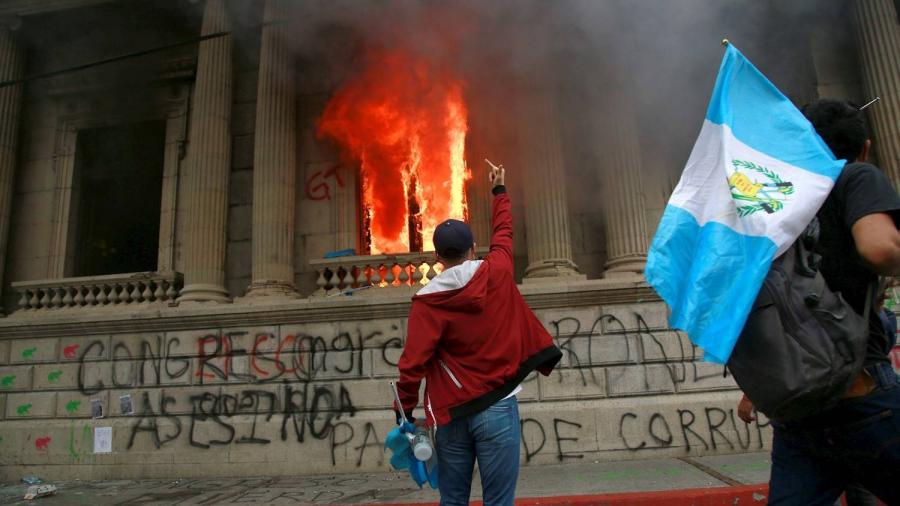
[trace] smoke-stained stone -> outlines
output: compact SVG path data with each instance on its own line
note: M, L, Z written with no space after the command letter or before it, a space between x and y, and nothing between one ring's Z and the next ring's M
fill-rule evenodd
M20 113L21 113L23 85L17 84L0 89L0 287L3 285L9 239L10 220L14 190L14 180L19 147ZM8 26L0 26L0 81L16 80L24 75L24 56L15 35Z
M332 208L333 204L331 200L313 200L304 198L298 201L297 209L298 223L296 228L298 234L306 236L314 234L329 235L329 243L334 243L331 216L333 212Z
M229 243L234 242L250 240L252 236L252 207L248 205L233 205L229 207L229 218L228 237ZM229 274L234 271L228 270Z
M53 169L53 159L49 157L33 160L20 162L21 169L17 175L18 179L16 183L17 190L22 193L45 192L54 189L55 179ZM49 150L50 146L41 146L41 150Z
M49 190L47 191L40 191L18 194L16 201L16 214L11 223L18 224L24 224L45 227L53 220L53 210L49 203L52 202L56 195L55 191ZM37 250L28 249L33 253L37 253Z
M254 138L253 134L237 135L232 138L232 148L231 146L232 155L231 168L237 171L251 169L253 168Z
M234 104L242 103L255 102L257 97L258 69L253 69L247 71L236 73L234 84Z
M233 170L231 173L231 182L229 188L229 205L248 205L252 204L252 183L253 175L252 170Z
M188 148L190 152L186 166L182 173L182 187L185 194L191 196L192 210L181 225L183 238L181 258L184 275L184 285L179 300L183 302L229 302L230 298L224 287L228 189L232 155L230 129L233 69L232 34L200 42L198 46L197 69L192 102L193 106L190 122ZM201 34L208 34L229 31L231 26L225 0L209 0L205 3Z
M229 276L226 281L226 287L229 293L233 297L238 297L245 293L251 282L251 278L249 274L249 270L247 270L245 276Z
M603 186L602 196L604 215L607 258L604 277L632 276L643 272L649 243L647 232L640 140L634 109L631 103L632 97L621 90L610 90L608 100L608 117L615 126L610 133L613 138L607 141L607 165L601 173Z
M29 128L22 131L20 138L20 160L23 162L28 162L52 160L57 134L57 126L55 125L42 128L31 126L29 123ZM29 191L29 185L24 185L20 182L17 183L19 191Z
M250 240L243 240L239 241L232 241L227 244L226 264L229 274L229 280L234 279L242 279L250 277L250 268L249 263L251 256L252 245ZM247 286L245 283L243 286L238 285L239 293L243 293Z
M900 186L900 63L900 22L898 22L897 2L890 0L854 0L853 5L855 24L866 93L866 102L880 96L880 101L865 110L874 130L874 146L881 168L886 172L896 189Z
M237 103L233 106L232 115L232 135L237 136L248 135L253 134L255 130L256 112L256 102L248 103Z
M294 54L289 47L289 28L285 23L288 13L285 0L265 0L263 15L264 25L262 29L255 121L256 125L254 148L254 203L252 211L252 282L247 295L292 298L297 295L293 284L296 184L296 159L297 129L294 70Z
M55 130L57 126L57 118L59 106L59 101L52 98L36 97L33 99L28 99L24 101L22 112L24 123L29 130L51 129Z
M565 165L560 138L560 119L554 88L537 87L524 92L518 104L519 119L518 124L522 130L520 149L524 152L521 160L525 183L523 187L526 194L525 216L528 263L525 279L550 278L562 276L583 277L572 260L572 252L569 225L569 213L564 180Z

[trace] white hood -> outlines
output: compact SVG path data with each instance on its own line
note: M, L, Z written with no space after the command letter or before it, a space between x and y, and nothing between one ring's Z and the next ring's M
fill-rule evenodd
M475 273L482 264L483 260L470 260L458 265L443 271L417 292L417 295L424 295L457 289L465 286L471 280Z

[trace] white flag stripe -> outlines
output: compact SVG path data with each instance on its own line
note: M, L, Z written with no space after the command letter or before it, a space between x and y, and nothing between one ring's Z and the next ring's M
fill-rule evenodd
M832 179L786 163L753 149L734 137L728 126L713 123L708 120L704 123L681 180L674 191L669 203L687 210L696 218L700 226L710 222L721 223L744 235L769 237L779 247L777 255L785 251L816 213L821 202L820 196L828 193L833 185ZM733 172L732 160L749 160L778 174L782 180L792 183L793 193L785 198L785 206L782 211L774 213L761 212L740 218L728 184L728 178ZM765 182L767 178L754 174L749 175L756 182Z

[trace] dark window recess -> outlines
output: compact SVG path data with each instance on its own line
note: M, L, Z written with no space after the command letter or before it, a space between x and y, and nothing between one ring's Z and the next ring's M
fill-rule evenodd
M153 271L157 268L160 211L165 139L165 122L157 121L79 131L76 152L76 179L73 191L73 223L76 227L70 244L75 254L70 257L70 276L88 276Z
M897 22L900 23L900 0L894 0L895 10L895 11L897 15Z

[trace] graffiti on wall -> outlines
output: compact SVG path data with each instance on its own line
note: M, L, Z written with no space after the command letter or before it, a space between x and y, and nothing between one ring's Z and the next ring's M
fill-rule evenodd
M308 199L316 201L331 200L333 191L333 184L340 188L345 188L345 179L341 176L341 172L346 168L339 164L331 167L325 170L314 172L308 178L305 184L305 194Z
M77 364L77 395L59 393L59 409L72 417L86 416L84 410L106 392L128 393L129 409L114 416L130 416L120 451L147 452L175 447L195 451L314 444L331 465L384 464L383 440L392 425L386 381L395 374L403 343L403 320L358 323L360 324L305 326L267 330L244 329L198 334L173 333L89 339L59 347L59 355ZM699 351L681 334L664 328L658 314L562 315L545 322L565 357L550 378L527 378L521 402L541 404L571 398L596 399L621 396L642 396L680 391L733 390L735 386L722 368L699 363ZM632 453L671 448L687 451L738 451L764 448L766 423L747 425L726 405L693 406L599 414L610 419L610 430L598 430L591 421L567 412L524 412L521 422L522 452L526 463L536 459L562 461L582 459L588 453L618 448ZM90 452L90 425L73 423L67 438L35 440L35 451L46 451L54 445L63 443L73 462L85 462ZM49 368L45 374L48 386L66 382L63 368ZM33 409L26 401L18 409ZM2 380L15 385L14 376Z

